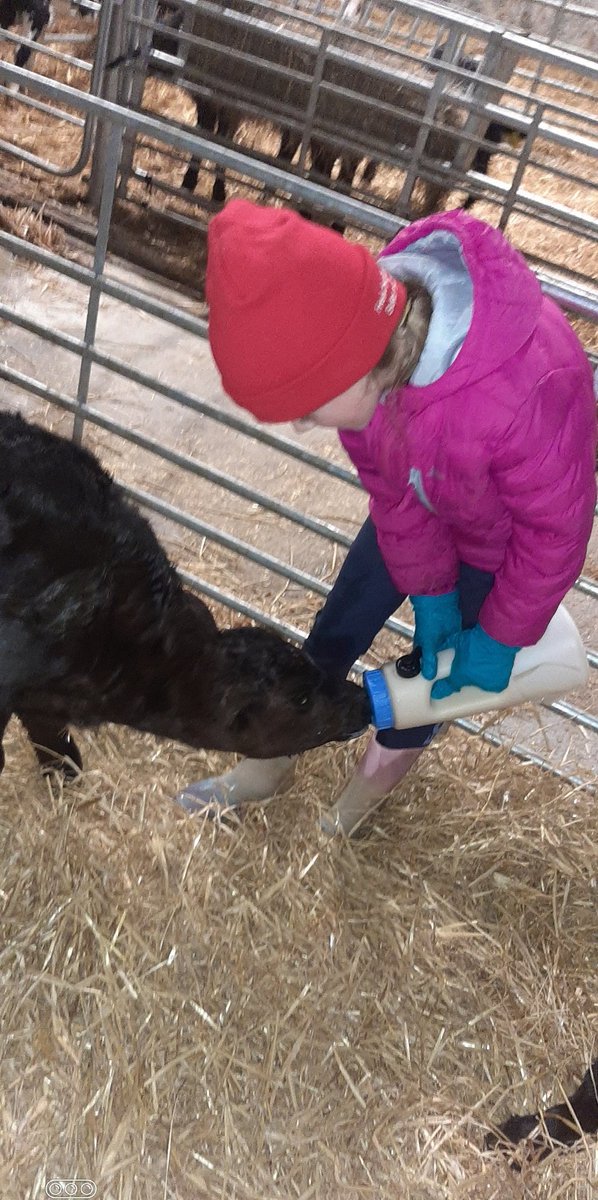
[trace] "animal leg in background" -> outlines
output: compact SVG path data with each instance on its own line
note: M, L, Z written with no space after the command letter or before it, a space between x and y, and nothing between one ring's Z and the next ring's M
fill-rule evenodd
M487 1142L488 1147L505 1149L526 1139L537 1130L536 1136L531 1139L530 1146L542 1159L559 1146L569 1146L579 1140L583 1133L594 1134L598 1132L598 1057L592 1063L576 1091L564 1102L540 1113L511 1116L498 1128L498 1132L488 1135Z
M46 27L49 23L52 15L51 6L46 0L36 0L36 2L30 6L29 10L31 23L31 39L34 41L40 41ZM15 57L15 65L25 67L29 60L32 53L31 47L21 45L19 48Z
M197 124L198 130L227 139L233 139L240 122L238 115L227 111L220 106L202 98L196 96ZM211 198L214 203L223 204L226 199L225 168L217 165L215 169L215 176ZM194 192L197 185L202 160L198 158L192 158L188 166L181 185L187 191Z
M29 23L29 38L34 41L39 41L46 27L51 20L52 12L49 0L0 0L0 27L10 28L25 18ZM22 68L26 67L33 51L31 47L26 45L19 45L15 54L15 65ZM11 89L17 86L11 84Z

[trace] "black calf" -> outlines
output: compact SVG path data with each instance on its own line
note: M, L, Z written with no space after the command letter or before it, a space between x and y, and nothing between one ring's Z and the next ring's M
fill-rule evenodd
M30 26L29 38L38 42L51 18L52 12L49 0L0 0L0 28L10 29L11 27L24 21L28 21ZM20 67L26 67L32 52L31 46L20 45L17 49L15 56L15 64Z
M198 747L234 751L256 757L285 755L356 734L369 722L369 711L363 690L352 683L330 681L305 654L265 629L247 627L220 631L206 606L193 594L185 591L147 521L125 499L92 454L13 415L0 412L0 739L11 713L20 717L35 744L42 767L66 757L77 767L81 759L68 731L68 725L96 726L108 720Z
M560 1146L570 1146L580 1139L583 1133L594 1134L598 1132L598 1057L586 1073L580 1086L564 1103L554 1106L543 1112L530 1115L514 1115L501 1125L496 1133L490 1134L487 1140L488 1147L506 1149L530 1137L530 1147L540 1160Z

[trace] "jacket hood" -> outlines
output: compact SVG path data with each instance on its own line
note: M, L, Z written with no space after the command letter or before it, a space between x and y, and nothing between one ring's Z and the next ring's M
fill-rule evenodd
M458 240L464 265L473 283L473 304L468 328L457 355L438 380L425 385L426 399L430 399L432 390L439 385L444 395L456 391L486 377L513 357L533 334L539 319L543 301L541 288L522 255L510 246L499 231L462 211L458 210L432 216L413 223L395 237L382 253L381 257L396 256L396 270L400 277L400 255L402 251L416 252L418 243L427 238L426 255L429 261L435 239L430 240L430 235L440 230ZM442 239L438 239L439 255L442 251Z

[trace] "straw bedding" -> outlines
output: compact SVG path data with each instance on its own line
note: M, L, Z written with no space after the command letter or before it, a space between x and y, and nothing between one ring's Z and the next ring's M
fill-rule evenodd
M591 1059L596 1016L596 849L598 829L595 800L454 731L431 751L361 841L329 844L318 834L317 818L352 763L357 747L327 748L304 757L292 792L229 827L208 825L179 812L169 799L185 779L221 769L227 760L113 729L81 734L87 774L68 789L38 778L30 749L16 723L11 728L1 791L3 947L0 1185L2 1195L41 1196L48 1178L92 1178L103 1200L321 1198L394 1200L590 1199L598 1185L598 1148L591 1142L514 1173L502 1157L482 1150L485 1125L548 1097L558 1100Z

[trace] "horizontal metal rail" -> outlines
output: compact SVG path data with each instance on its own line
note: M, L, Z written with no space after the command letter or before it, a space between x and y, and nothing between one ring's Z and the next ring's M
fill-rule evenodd
M523 36L535 33L535 27L539 22L541 34L548 46L574 52L582 49L586 38L582 35L578 41L561 37L559 31L564 21L574 16L580 21L587 21L586 33L595 30L596 18L595 8L568 0L565 9L559 0L528 0L526 7L526 26L520 30ZM369 27L379 26L384 36L402 36L402 31L393 30L393 19L401 19L408 5L402 0L395 4L390 0L366 0L358 25ZM450 10L450 24L468 20L469 2L461 0L458 11ZM430 21L446 15L433 4L417 4L417 11L425 11ZM475 3L470 14L472 32L477 33L476 23L479 19L479 7ZM537 10L547 10L539 20L536 16ZM387 12L386 22L379 19L382 12ZM295 13L294 6L287 4L289 11ZM511 27L517 23L511 17L509 23Z
M38 101L19 92L18 102L20 106L44 113L59 120L65 124L69 124L80 129L85 123L83 118L78 117L63 110L47 104L42 101ZM14 94L6 87L0 84L0 95L14 100Z
M53 50L47 41L40 41L20 35L2 27L0 40L15 44L17 47L21 45L28 47L38 55L54 61L59 61L88 73L92 72L92 65L88 60L80 59L57 50Z
M285 192L297 202L313 201L324 211L342 212L343 216L357 225L364 225L385 238L391 237L406 222L374 206L333 192L329 189L282 170L268 163L250 159L241 152L216 144L210 140L172 126L140 112L136 112L97 97L88 95L68 86L0 61L0 80L23 83L51 99L61 98L75 108L107 121L120 123L129 130L162 141L167 145L184 151L191 157L205 158L242 176L250 176L273 190ZM598 290L591 292L588 283L582 291L558 281L559 302L569 311L598 322ZM547 295L553 295L553 278L546 272L538 272L538 278ZM0 148L17 157L29 159L26 153L0 139Z

